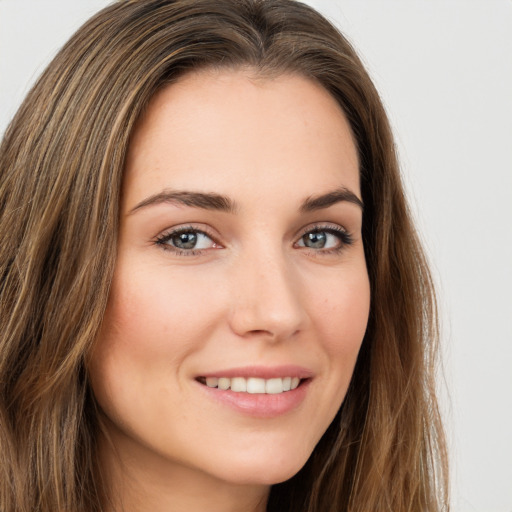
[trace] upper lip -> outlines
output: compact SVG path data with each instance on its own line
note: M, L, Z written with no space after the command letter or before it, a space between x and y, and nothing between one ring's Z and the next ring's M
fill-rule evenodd
M267 379L285 377L297 377L301 379L313 378L313 372L310 370L304 367L296 365L280 365L278 366L246 366L210 371L197 376L200 377L224 377L228 378L243 377L247 378L251 377Z

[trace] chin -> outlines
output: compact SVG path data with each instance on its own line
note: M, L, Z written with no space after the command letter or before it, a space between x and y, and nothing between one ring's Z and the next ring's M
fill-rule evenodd
M279 454L265 459L258 457L232 464L228 467L224 468L222 479L240 485L262 485L267 486L281 483L291 478L300 471L307 461L309 456L298 457L287 454L280 456Z

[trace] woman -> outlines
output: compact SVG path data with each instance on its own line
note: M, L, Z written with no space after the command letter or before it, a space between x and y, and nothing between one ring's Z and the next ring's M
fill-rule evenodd
M60 52L28 96L7 131L0 150L1 280L1 507L2 511L102 510L407 511L446 509L446 458L433 381L436 333L434 297L429 273L407 210L388 124L379 97L352 47L328 22L310 8L289 0L134 0L113 4L85 24Z

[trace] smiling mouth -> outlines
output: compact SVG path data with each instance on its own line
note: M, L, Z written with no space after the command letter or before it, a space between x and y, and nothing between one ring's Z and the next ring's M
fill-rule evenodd
M210 388L216 388L220 390L230 390L237 393L262 394L278 394L294 390L303 382L309 379L301 379L297 377L293 377L273 378L267 379L252 377L247 378L241 377L227 378L229 377L199 377L197 381Z

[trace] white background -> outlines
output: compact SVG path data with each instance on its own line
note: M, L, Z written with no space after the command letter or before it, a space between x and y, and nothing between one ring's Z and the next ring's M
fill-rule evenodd
M431 260L439 290L442 319L445 381L439 377L452 461L452 499L454 512L512 512L512 85L512 0L309 0L339 26L358 49L380 91L394 127L406 181L417 220ZM86 18L109 2L102 0L0 0L0 135L44 64Z

